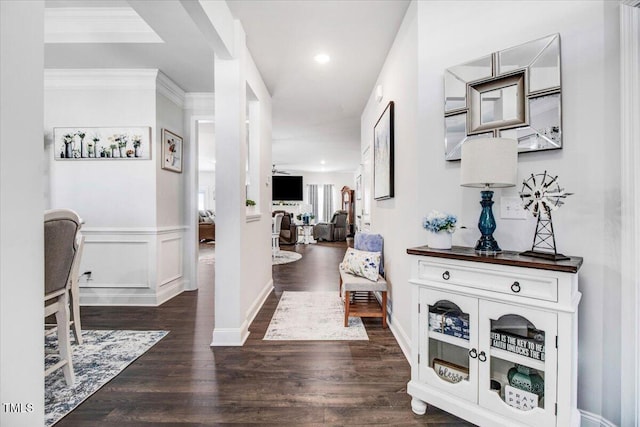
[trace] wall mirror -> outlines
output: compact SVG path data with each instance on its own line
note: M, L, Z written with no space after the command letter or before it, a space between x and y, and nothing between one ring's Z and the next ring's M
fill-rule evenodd
M444 73L445 99L445 160L460 160L461 146L467 140L479 137L505 137L517 139L520 152L558 149L562 147L561 105L560 34L556 34L487 55L469 62L448 68Z

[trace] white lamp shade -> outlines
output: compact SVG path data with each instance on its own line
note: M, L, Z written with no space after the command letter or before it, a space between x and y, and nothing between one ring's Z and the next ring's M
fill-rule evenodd
M506 138L478 138L469 140L463 143L461 154L461 186L482 188L487 187L499 188L516 186L517 180L517 160L518 152L517 141Z

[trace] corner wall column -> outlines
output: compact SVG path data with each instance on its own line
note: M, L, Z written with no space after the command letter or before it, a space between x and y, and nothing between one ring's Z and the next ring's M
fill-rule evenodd
M216 175L216 258L215 281L215 319L212 346L242 346L248 335L248 326L245 315L242 311L242 292L245 287L243 268L247 268L248 260L243 259L242 245L246 231L245 187L246 177L245 165L246 157L246 78L245 35L238 21L235 21L235 58L225 60L216 55L214 83L215 99Z

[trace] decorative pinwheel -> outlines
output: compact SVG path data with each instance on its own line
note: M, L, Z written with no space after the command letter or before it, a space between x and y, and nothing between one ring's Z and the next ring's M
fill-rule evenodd
M538 257L555 260L569 259L568 257L557 253L554 233L551 215L551 211L556 210L565 203L563 199L573 194L565 191L559 184L557 180L558 176L551 176L546 171L542 174L532 174L528 179L524 180L520 195L524 209L530 211L537 219L536 231L531 251L522 252L523 255Z

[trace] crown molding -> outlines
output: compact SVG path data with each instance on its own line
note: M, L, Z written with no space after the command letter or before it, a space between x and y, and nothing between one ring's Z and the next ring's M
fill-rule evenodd
M158 93L166 97L179 107L183 108L185 104L185 91L182 89L166 75L160 71L159 71L157 75L157 93Z
M125 88L148 89L155 89L156 85L157 69L44 69L44 83L45 89L112 89Z
M203 110L212 113L215 111L215 98L214 93L210 92L192 92L185 94L185 103L184 105L185 109L198 111Z
M163 43L161 37L130 7L65 7L61 8L45 8L45 24L44 37L45 43Z

